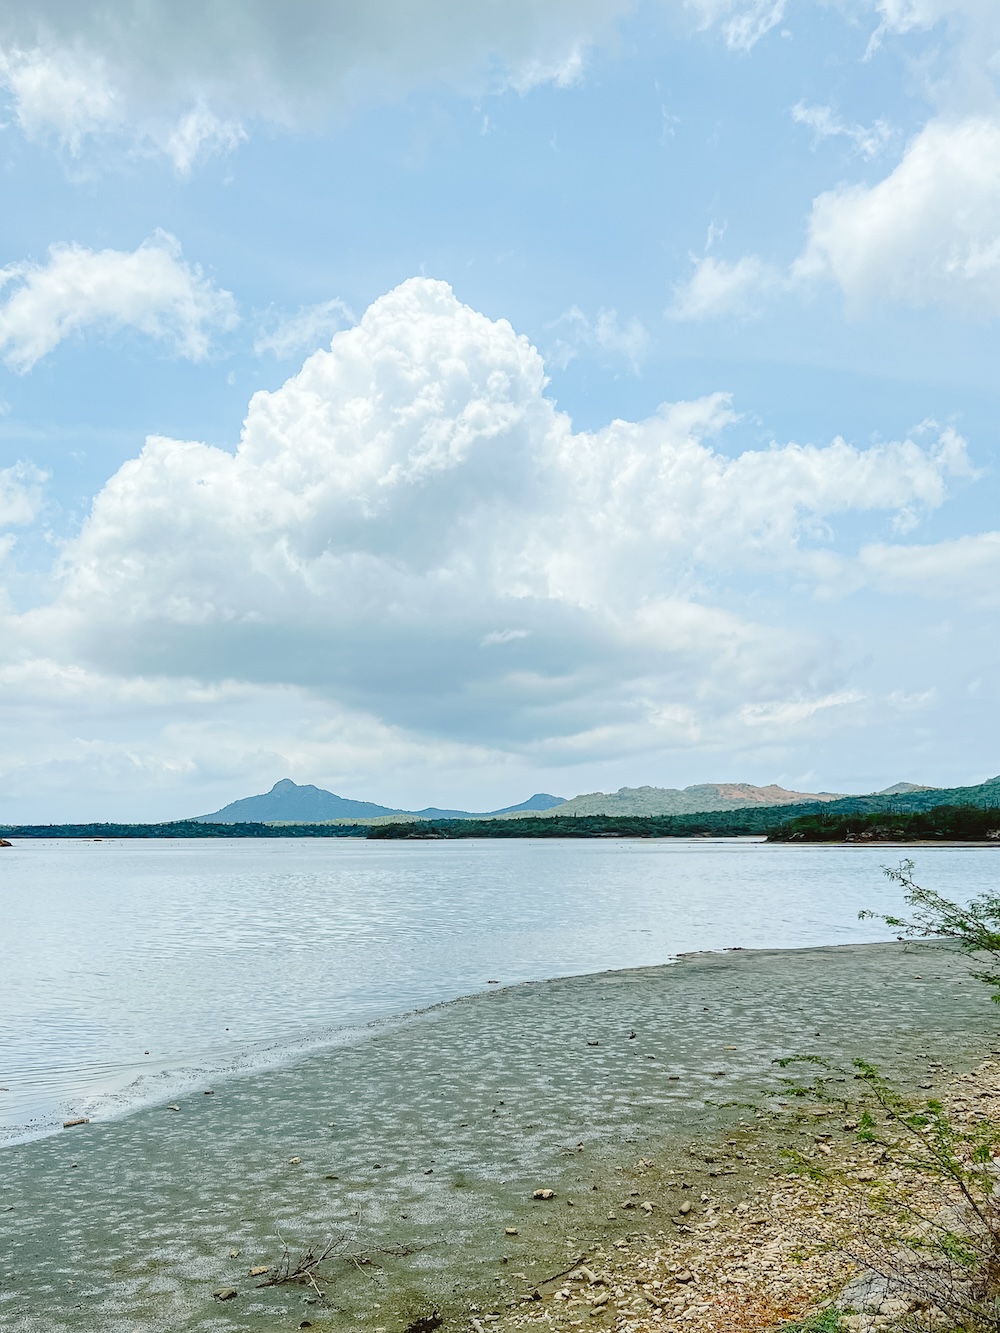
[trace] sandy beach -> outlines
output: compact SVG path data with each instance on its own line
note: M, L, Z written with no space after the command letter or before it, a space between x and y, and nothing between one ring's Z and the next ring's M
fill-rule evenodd
M679 1199L713 1211L778 1170L764 1145L714 1166L692 1147L757 1133L751 1110L779 1091L776 1057L813 1052L840 1063L865 1055L911 1088L968 1071L997 1047L997 1013L958 957L943 949L891 944L689 955L674 965L525 984L442 1005L378 1030L361 1044L318 1052L296 1064L191 1092L178 1102L7 1148L0 1157L0 1325L13 1331L145 1330L396 1330L437 1309L447 1326L474 1328L559 1319L558 1283L531 1299L540 1282L586 1255L661 1250L677 1241ZM290 1284L262 1289L248 1272L326 1245L333 1237L338 1247L314 1287ZM621 1325L626 1316L609 1300L585 1311L590 1322ZM650 1301L649 1318L670 1318Z

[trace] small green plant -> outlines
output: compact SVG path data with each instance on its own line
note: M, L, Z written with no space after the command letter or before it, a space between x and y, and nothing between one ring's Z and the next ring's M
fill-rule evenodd
M841 1333L843 1326L839 1312L831 1307L802 1319L782 1325L780 1333Z
M861 1176L802 1151L787 1150L794 1170L815 1182L845 1187L852 1204L849 1221L837 1246L870 1276L886 1298L903 1305L894 1326L899 1330L941 1328L953 1333L1000 1333L1000 1126L986 1118L964 1123L953 1118L936 1098L914 1103L872 1064L859 1058L852 1067L862 1093L852 1109L856 1137L876 1169ZM848 1104L841 1086L848 1075L816 1056L803 1056L776 1061L783 1070L800 1063L814 1071L808 1081L785 1076L785 1092L844 1111ZM784 1328L819 1330L826 1326L809 1322Z
M905 858L897 867L883 867L883 874L903 888L905 898L913 912L909 919L866 910L859 913L860 919L877 919L902 932L907 938L946 939L956 942L962 952L975 961L972 975L991 989L993 1002L1000 1003L1000 895L987 893L978 896L964 906L916 883L914 876L915 862Z

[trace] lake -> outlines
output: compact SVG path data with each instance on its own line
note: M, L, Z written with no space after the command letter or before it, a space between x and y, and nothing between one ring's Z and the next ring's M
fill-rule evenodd
M859 909L898 910L902 898L879 868L913 854L920 882L961 899L996 887L997 853L993 848L788 847L747 840L566 840L399 842L342 839L236 840L24 841L0 852L0 1087L0 1137L7 1141L44 1134L68 1115L115 1115L191 1086L289 1059L320 1044L363 1040L369 1023L499 984L665 962L684 951L736 948L791 948L892 938L878 922L858 921Z

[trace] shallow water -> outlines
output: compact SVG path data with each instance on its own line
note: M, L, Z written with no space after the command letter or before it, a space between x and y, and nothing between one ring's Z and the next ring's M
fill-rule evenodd
M10 1139L41 1132L71 1114L112 1113L167 1096L186 1083L283 1060L314 1044L358 1039L369 1022L485 988L489 984L660 963L689 950L811 946L888 938L877 922L858 922L859 908L897 909L899 894L879 870L904 854L895 848L793 848L735 841L480 841L404 843L326 840L23 842L0 853L0 1087L0 1133ZM920 848L915 852L920 879L949 896L966 897L996 885L994 849Z

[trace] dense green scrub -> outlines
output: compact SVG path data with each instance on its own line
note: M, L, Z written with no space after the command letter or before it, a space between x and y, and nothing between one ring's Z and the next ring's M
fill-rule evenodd
M963 841L1000 841L1000 807L984 808L969 804L955 805L943 804L927 810L842 814L825 811L799 816L769 831L767 840L775 842L923 841L928 840Z
M314 825L273 825L261 823L209 824L186 820L159 824L122 824L108 823L0 826L0 835L24 839L79 838L99 839L224 838L328 837L363 836L367 831L367 825L320 824Z

